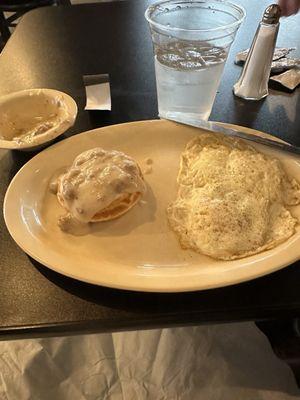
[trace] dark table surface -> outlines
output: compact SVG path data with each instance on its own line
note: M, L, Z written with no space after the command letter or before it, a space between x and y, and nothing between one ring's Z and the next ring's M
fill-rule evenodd
M156 118L157 112L154 71L151 42L148 28L143 16L145 8L150 2L133 0L121 2L63 7L54 7L35 10L25 15L0 56L0 95L27 88L48 87L65 91L75 98L79 107L77 123L64 137L97 127L128 121ZM9 235L1 215L0 248L0 337L4 339L62 335L77 333L149 328L214 322L287 318L300 316L300 266L299 262L280 271L256 280L229 287L200 292L170 294L138 293L93 286L64 277L42 266L28 256L17 246ZM262 13L269 2L265 0L238 0L247 10L248 15L234 43L216 99L211 119L248 126L271 133L292 143L300 145L299 125L300 121L299 89L290 93L273 88L265 100L258 102L247 102L232 96L232 88L240 72L240 68L232 63L236 52L249 46ZM89 112L83 111L86 102L82 74L110 73L112 112ZM16 172L34 154L0 151L0 198L2 203L7 186ZM290 47L300 45L300 15L282 21L278 44Z

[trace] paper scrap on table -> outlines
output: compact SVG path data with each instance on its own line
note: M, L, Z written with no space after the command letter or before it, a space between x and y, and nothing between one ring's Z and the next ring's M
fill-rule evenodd
M273 61L271 65L271 75L270 80L275 81L279 83L284 87L290 90L294 90L300 83L300 58L291 58L287 57L290 52L297 49L294 47L287 48L279 47L275 49L273 57ZM249 50L249 49L237 53L234 63L238 65L243 65L246 60Z
M276 61L283 58L286 58L288 54L292 51L296 50L296 48L294 47L287 48L281 47L276 47L274 51L273 57L273 61ZM250 49L246 49L246 50L238 52L236 55L235 60L235 64L243 64L246 60L248 53Z
M85 85L86 95L86 103L85 110L111 110L111 99L109 78L109 74L100 74L96 75L87 75L83 76L83 80Z
M279 75L273 76L270 79L274 81L278 82L282 85L291 90L294 90L300 83L300 70L299 68L295 68L290 70L289 70Z

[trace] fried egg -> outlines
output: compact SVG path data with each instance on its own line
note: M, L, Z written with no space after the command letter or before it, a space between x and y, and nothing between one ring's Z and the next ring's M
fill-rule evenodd
M193 250L217 259L230 260L244 257L255 254L274 247L286 240L294 234L297 220L287 207L300 204L300 185L296 180L287 176L279 160L268 156L260 152L240 139L233 138L218 134L205 133L198 136L188 143L181 157L179 174L177 179L179 186L177 197L167 208L167 213L170 225L178 236L182 247Z

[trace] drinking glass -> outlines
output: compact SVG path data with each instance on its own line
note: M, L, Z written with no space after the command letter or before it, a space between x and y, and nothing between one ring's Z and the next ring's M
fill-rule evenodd
M237 31L245 15L245 11L242 7L225 0L167 0L150 5L144 14L149 23L154 49L155 69L159 115L163 118L187 116L193 118L198 118L207 120L210 114L230 47L235 37Z

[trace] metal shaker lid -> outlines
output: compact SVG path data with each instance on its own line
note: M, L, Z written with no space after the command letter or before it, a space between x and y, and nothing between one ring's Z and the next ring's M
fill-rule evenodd
M269 6L268 6L265 11L263 15L262 22L268 24L277 24L279 21L281 14L281 10L278 4L273 4Z

